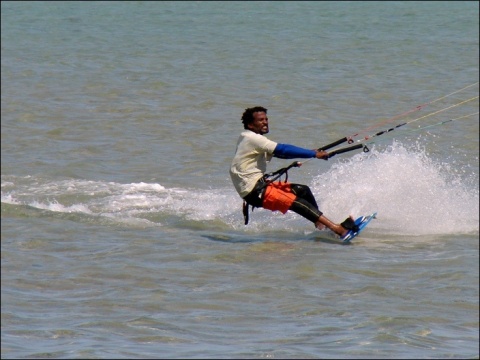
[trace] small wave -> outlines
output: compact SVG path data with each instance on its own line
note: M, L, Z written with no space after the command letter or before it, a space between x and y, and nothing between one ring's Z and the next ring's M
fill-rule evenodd
M421 149L408 149L399 142L395 142L382 152L376 149L334 162L329 171L314 176L311 187L324 214L335 222L341 221L348 215L358 216L378 211L377 219L368 229L385 233L407 235L478 233L479 207L478 173L462 177L463 172L446 163L435 162ZM180 188L167 188L160 184L139 182L130 184L72 179L54 181L31 177L2 176L1 203L24 205L53 212L86 214L115 220L127 226L134 224L158 226L183 226L187 223L196 223L224 230L258 233L267 231L314 232L313 225L294 213L282 214L257 208L251 215L251 223L245 228L241 211L241 200L232 187L207 190Z

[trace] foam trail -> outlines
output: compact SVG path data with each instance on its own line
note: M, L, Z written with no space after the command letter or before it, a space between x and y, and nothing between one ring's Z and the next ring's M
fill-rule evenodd
M69 180L53 181L30 177L2 176L2 186L1 199L2 203L17 205L25 205L36 209L47 210L54 212L94 216L107 218L121 223L157 226L162 226L170 222L165 219L173 217L202 222L206 220L218 220L228 223L238 222L230 219L235 211L239 200L234 190L202 190L174 188L166 188L159 184L140 183L122 184L111 182L76 180Z

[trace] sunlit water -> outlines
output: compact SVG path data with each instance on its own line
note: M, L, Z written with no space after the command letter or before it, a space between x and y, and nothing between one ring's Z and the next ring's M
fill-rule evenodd
M2 358L479 358L479 233L478 2L89 2L2 2L2 147L1 151L2 251ZM240 200L227 173L241 127L240 116L245 108L256 104L269 108L271 140L314 148L363 131L352 139L368 148L334 156L327 161L311 160L289 171L289 181L310 185L324 214L338 223L347 217L379 212L377 218L348 246L292 212L285 215L256 208L250 215L250 225L244 226ZM274 158L268 168L271 172L292 162ZM403 123L408 123L380 136L374 134Z

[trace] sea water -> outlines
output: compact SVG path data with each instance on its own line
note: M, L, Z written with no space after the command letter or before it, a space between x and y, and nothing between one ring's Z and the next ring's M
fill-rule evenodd
M479 32L479 2L1 2L1 357L13 358L479 358ZM295 213L280 214L257 208L250 216L250 225L244 226L240 200L227 174L242 125L240 118L245 108L259 105L269 109L271 140L309 148L321 147L347 136L367 147L335 156L326 161L313 159L289 171L289 181L310 185L324 214L335 222L377 211L379 216L349 246L342 245L330 231L319 231ZM272 159L269 172L291 164L291 160Z

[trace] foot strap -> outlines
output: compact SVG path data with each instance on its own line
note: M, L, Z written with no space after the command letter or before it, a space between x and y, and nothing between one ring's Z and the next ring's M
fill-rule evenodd
M243 208L244 224L247 225L249 221L249 210L248 208L249 204L245 201L243 201Z
M348 230L351 230L358 233L359 229L358 225L356 225L353 219L349 217L345 220L345 221L341 223L341 226Z

